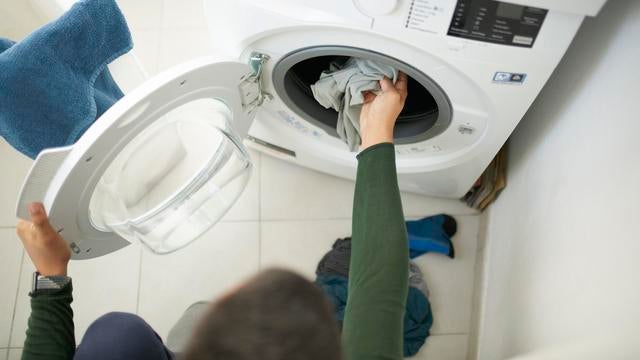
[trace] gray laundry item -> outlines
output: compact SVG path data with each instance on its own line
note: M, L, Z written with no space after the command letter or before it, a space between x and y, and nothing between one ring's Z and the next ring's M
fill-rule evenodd
M421 270L415 262L411 261L409 263L409 286L417 289L421 291L425 296L425 297L429 298L429 292Z
M316 273L318 276L323 275L333 275L345 277L349 277L349 269L351 250L351 238L348 237L343 239L337 239L333 245L331 250L321 259L317 266Z
M311 87L314 97L324 108L332 108L338 112L338 118L336 130L340 138L346 142L351 151L356 151L361 143L359 119L364 98L363 92L370 91L378 94L380 90L379 81L386 77L390 78L395 84L399 71L390 66L370 60L351 58L342 65L334 61L330 64L330 68L322 73L319 80Z
M316 276L339 276L349 278L349 269L351 254L351 236L343 239L337 239L332 246L332 249L323 256L317 266L316 271ZM409 286L413 287L419 290L428 298L429 292L421 270L415 262L409 261Z
M179 360L182 353L186 348L198 324L210 308L211 302L198 302L191 305L183 314L176 324L171 329L166 340L166 345L169 350L171 350Z

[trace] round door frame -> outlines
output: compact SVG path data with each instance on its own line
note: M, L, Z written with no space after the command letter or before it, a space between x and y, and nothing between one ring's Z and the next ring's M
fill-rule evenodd
M349 46L337 45L323 45L298 49L283 56L274 67L272 74L272 82L276 92L285 105L301 118L322 129L331 135L337 137L336 130L314 119L314 116L303 109L293 100L286 89L286 75L293 66L305 60L322 56L343 56L354 57L372 60L388 64L403 72L416 81L428 91L434 99L438 107L438 116L434 125L426 131L417 135L400 138L394 140L398 145L416 143L436 137L446 131L451 123L453 114L451 102L443 89L431 78L413 66L391 56L367 49Z
M246 136L254 117L254 108L246 112L240 85L253 74L249 65L232 60L224 61L214 58L202 58L175 67L153 78L123 98L98 119L73 146L43 151L36 160L22 190L18 204L18 217L26 218L23 209L30 202L43 202L49 214L50 222L70 244L73 259L86 259L98 257L128 246L129 242L112 232L100 231L92 224L89 213L89 206L95 187L107 168L125 146L137 135L170 111L192 101L207 98L220 100L226 104L231 112L230 128L241 139ZM54 157L60 161L55 165Z

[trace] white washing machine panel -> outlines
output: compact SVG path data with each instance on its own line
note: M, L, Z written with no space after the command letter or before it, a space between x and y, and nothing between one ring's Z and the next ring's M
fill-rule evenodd
M265 91L273 98L259 114L250 132L252 147L306 167L351 179L355 177L355 157L337 138L283 101L286 96L273 82L279 63L299 51L332 47L341 47L368 51L400 62L431 79L445 94L451 109L451 119L446 129L434 137L410 143L398 143L396 147L400 186L403 190L435 196L459 198L465 194L504 143L540 91L569 46L583 18L578 9L575 13L558 12L551 9L533 9L483 0L406 0L377 2L366 10L360 1L325 1L321 2L286 0L269 1L243 0L222 4L216 1L204 0L214 44L227 54L245 61L250 54L259 52L269 56L263 78ZM460 16L478 16L479 28L496 27L503 23L518 27L519 22L507 17L514 17L514 11L520 11L520 23L533 22L537 27L533 35L505 37L514 43L501 44L474 38L475 34L471 29L467 37L453 36L452 29ZM491 28L494 36L499 30Z

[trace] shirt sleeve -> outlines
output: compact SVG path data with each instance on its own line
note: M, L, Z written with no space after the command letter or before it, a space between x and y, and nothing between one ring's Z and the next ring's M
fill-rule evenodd
M22 360L38 360L42 359L53 360L67 360L73 358L75 351L75 341L72 304L72 284L68 283L63 289L54 292L31 295L31 314L28 321L28 326L22 356Z
M408 272L409 256L406 229L397 179L394 145L390 143L383 143L365 149L358 157L358 168L354 200L352 234L352 248L350 264L348 296L342 333L344 353L346 360L383 359L403 359L403 321L408 289Z

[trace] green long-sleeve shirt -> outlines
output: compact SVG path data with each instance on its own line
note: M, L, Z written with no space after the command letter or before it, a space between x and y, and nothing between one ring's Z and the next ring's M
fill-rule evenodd
M403 321L408 285L408 252L406 231L397 181L394 147L390 142L369 147L358 155L358 169L354 201L352 237L352 249L349 278L349 294L343 326L343 343L345 360L379 360L402 359L403 349ZM75 351L72 303L72 287L70 283L58 293L38 295L30 300L32 309L23 351L23 359L67 360L72 358Z
M369 147L358 155L358 168L353 210L352 243L349 277L348 297L342 333L345 360L386 360L403 358L403 321L408 289L409 254L407 236L397 179L394 146L388 142Z
M31 298L31 311L22 356L23 360L65 360L72 359L75 352L75 343L72 304L72 286L71 282L59 291L37 295Z

